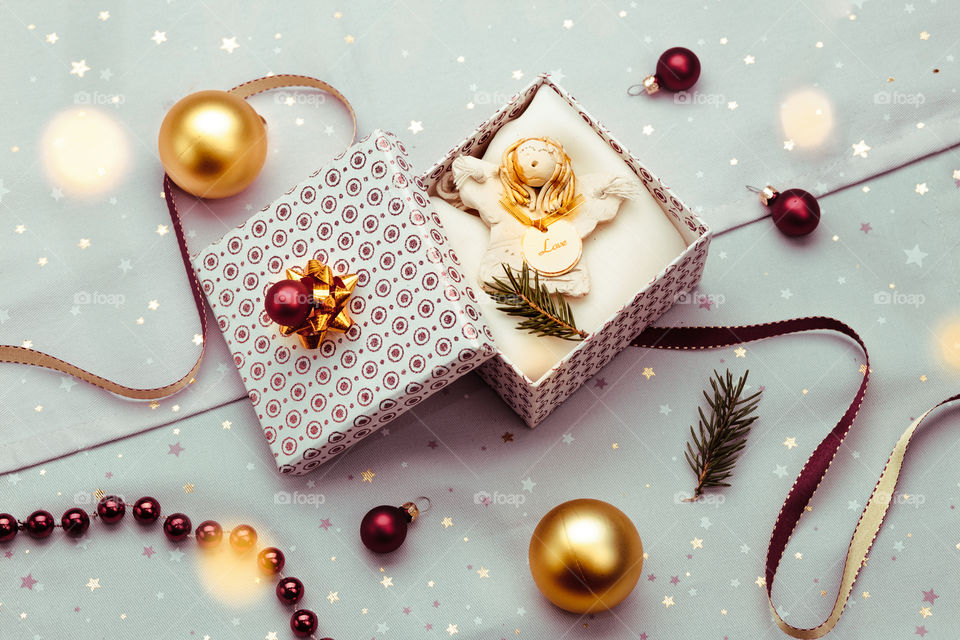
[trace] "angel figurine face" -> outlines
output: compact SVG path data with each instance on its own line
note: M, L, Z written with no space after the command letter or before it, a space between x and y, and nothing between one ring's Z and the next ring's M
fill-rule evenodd
M518 178L525 184L535 188L540 188L553 177L560 158L559 150L548 142L538 139L529 139L524 141L515 149L513 157L514 168Z

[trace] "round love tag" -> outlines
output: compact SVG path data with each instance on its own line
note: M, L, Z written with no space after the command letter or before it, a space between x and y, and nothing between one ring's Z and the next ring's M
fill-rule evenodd
M557 220L542 231L534 227L528 228L523 235L521 243L523 259L532 269L544 276L557 276L567 273L576 266L582 256L582 241L574 225L564 220Z

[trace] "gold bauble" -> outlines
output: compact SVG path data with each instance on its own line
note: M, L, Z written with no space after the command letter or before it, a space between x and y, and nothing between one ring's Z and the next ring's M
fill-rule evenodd
M536 585L546 598L558 607L574 613L587 613L607 610L617 605L631 593L641 576L643 560L643 550L640 536L628 516L612 505L595 499L577 499L560 504L547 513L538 524L530 541L529 554L529 566Z
M265 161L267 149L266 127L264 121L243 98L224 91L208 90L191 94L178 101L165 116L159 131L159 154L162 165L174 183L190 194L206 198L221 198L233 195L243 190L255 180Z

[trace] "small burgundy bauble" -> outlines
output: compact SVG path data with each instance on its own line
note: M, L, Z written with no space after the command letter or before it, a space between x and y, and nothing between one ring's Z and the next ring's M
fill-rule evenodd
M204 549L208 549L219 545L222 540L223 534L223 530L220 524L214 521L206 521L198 525L195 532L196 539L199 546Z
M821 215L819 204L813 195L802 189L793 188L780 192L768 185L763 189L747 186L748 189L758 194L762 203L770 208L772 217L775 225L784 235L795 237L807 235L816 229L819 223Z
M0 516L0 543L5 543L14 539L19 529L18 520L10 514L2 513Z
M258 566L262 572L268 575L273 575L281 572L285 564L285 557L281 550L274 547L267 547L260 551L257 557L257 562Z
M61 518L61 525L65 534L71 537L78 538L82 536L88 530L90 522L89 515L81 508L74 507L65 511Z
M24 530L32 537L36 539L42 539L47 537L53 532L55 525L55 520L52 514L44 510L37 510L28 516L24 524Z
M254 528L244 524L236 527L231 531L229 541L232 548L238 552L245 552L254 548L256 544L258 536Z
M301 600L304 594L304 585L300 580L294 577L285 577L280 580L277 585L276 590L277 597L282 603L291 605L295 604Z
M691 88L697 81L701 72L701 65L697 56L690 50L683 47L673 47L664 52L659 58L656 68L656 81L660 87L673 92L685 91Z
M286 279L274 284L266 291L265 309L268 315L273 321L282 326L298 326L308 317L311 311L311 290L299 280Z
M167 517L164 522L163 527L165 536L172 542L179 542L185 539L190 535L192 528L192 524L189 518L184 514L178 512Z
M318 624L318 619L315 613L306 609L302 609L294 612L291 618L290 627L296 637L309 637L316 631Z
M157 500L151 497L147 496L137 500L132 509L133 518L140 524L149 524L155 522L160 516L160 506Z
M377 553L389 553L400 547L406 538L408 525L411 520L409 513L402 508L388 505L381 505L370 510L364 517L360 526L360 536L363 543L370 550Z
M775 224L780 231L786 235L794 237L806 235L815 230L819 223L821 215L819 205L815 197L807 191L800 189L789 189L782 192L773 199L771 206L771 213Z
M113 524L119 522L123 517L125 513L125 503L120 497L114 496L105 496L99 502L97 506L97 514L101 520L109 524Z

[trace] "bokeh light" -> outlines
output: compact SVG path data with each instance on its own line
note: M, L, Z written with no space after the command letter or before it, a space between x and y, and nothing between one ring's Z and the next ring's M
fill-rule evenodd
M129 166L129 146L127 137L123 129L111 116L94 109L71 109L56 116L45 130L41 143L41 155L49 177L55 187L59 187L73 195L96 195L116 185Z
M223 542L216 548L204 551L198 550L197 571L200 583L209 594L225 603L235 606L262 600L272 593L275 582L271 577L263 575L259 570L256 559L257 551L240 554L233 551L228 542L229 535L225 530Z
M796 146L802 148L817 148L829 137L834 125L834 120L832 103L823 91L813 88L808 88L795 91L788 95L781 105L781 121L785 138L793 141Z
M943 324L937 333L937 348L940 358L948 365L960 371L960 319L954 319Z

